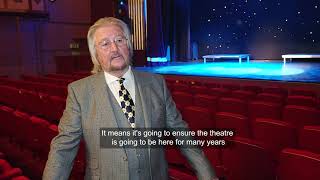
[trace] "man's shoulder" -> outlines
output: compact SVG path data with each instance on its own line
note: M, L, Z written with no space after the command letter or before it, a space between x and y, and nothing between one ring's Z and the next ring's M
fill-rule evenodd
M148 81L148 80L152 81L157 80L162 81L163 77L162 75L156 74L153 73L140 71L134 70L134 72L135 76L144 80L144 81Z
M91 84L92 80L97 77L97 74L93 74L93 75L88 76L81 79L75 81L69 84L70 87L75 88L82 88L87 86Z

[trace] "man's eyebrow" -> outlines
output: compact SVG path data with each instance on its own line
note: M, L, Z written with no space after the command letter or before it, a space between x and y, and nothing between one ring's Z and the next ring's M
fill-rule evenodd
M108 38L106 37L104 38L97 42L110 41L112 41ZM118 35L113 38L124 37L126 36L123 35Z

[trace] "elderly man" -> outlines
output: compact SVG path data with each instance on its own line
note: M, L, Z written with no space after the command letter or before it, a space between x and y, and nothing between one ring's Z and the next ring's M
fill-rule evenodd
M68 179L79 145L80 140L83 136L86 147L86 158L87 165L85 179L137 180L161 180L168 179L167 164L163 148L100 148L100 128L187 128L187 124L182 119L181 115L177 110L163 78L159 75L134 71L131 67L132 47L129 29L123 21L110 17L99 19L90 29L87 36L89 48L94 66L91 76L72 83L68 87L68 96L65 110L59 124L59 135L52 140L49 156L43 176L45 180L55 180ZM216 179L215 173L200 149L184 147L180 149L195 170L199 179Z

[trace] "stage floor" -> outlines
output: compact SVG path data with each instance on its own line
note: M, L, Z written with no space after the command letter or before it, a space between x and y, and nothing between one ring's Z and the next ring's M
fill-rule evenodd
M137 70L151 72L160 74L177 75L197 76L208 77L238 78L245 79L269 80L274 81L300 82L313 83L320 83L320 63L312 62L292 62L284 64L280 61L251 61L250 63L242 62L244 63L232 62L209 62L205 63L195 62L181 63L183 62L175 63L153 63L152 66L144 67L136 67Z

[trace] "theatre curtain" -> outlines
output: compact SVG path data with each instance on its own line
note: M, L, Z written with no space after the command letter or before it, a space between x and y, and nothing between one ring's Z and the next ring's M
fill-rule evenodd
M148 0L147 3L147 43L146 52L148 57L165 57L167 52L167 47L170 46L170 59L173 61L186 61L191 59L190 34L190 0Z

